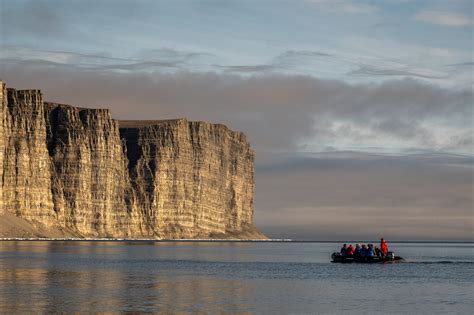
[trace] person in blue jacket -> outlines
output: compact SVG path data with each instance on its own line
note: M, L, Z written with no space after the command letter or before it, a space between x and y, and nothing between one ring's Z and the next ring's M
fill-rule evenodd
M366 256L370 258L374 257L375 256L375 252L374 249L373 244L368 244L368 246Z
M366 257L367 252L367 248L366 245L362 245L361 249L360 250L360 257Z
M347 254L347 244L344 244L340 251L341 256L346 256Z
M361 245L360 244L356 244L356 246L354 252L354 256L356 257L360 257L361 247Z

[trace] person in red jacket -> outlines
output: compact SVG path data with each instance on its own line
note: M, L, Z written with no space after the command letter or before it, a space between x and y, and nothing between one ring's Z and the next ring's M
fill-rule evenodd
M386 256L388 252L388 247L386 242L383 237L382 239L381 237L380 250L383 256Z
M347 257L348 256L353 256L354 254L354 250L355 250L352 244L350 244L346 250Z

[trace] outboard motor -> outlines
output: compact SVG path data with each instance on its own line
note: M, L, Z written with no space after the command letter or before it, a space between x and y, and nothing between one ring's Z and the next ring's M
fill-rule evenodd
M389 261L394 261L395 259L395 254L392 252L388 252L386 256L386 259Z

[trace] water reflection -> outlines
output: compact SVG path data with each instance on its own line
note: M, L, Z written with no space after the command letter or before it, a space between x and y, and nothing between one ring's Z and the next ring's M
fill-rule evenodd
M171 278L166 268L157 268L160 260L153 260L161 255L154 246L148 247L141 243L139 247L113 243L83 242L79 244L64 242L11 242L1 244L0 269L0 309L9 313L39 312L43 313L133 311L153 312L159 310L172 310L178 312L201 311L205 309L221 312L228 311L243 312L251 307L241 302L249 299L253 293L252 286L235 280L216 279L203 277L192 277L185 271L181 274L173 273ZM178 260L182 258L174 246L167 248L165 257L169 260ZM186 258L199 259L200 253L196 246Z

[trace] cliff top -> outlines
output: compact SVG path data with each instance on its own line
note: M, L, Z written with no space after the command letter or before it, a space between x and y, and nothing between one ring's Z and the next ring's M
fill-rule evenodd
M177 119L156 120L117 120L120 128L139 128L143 127L156 125L169 122L173 122L178 121L183 119L179 118Z
M44 101L44 105L47 107L52 108L60 107L67 108L73 109L71 110L82 111L86 110L95 111L100 110L109 111L109 109L103 108L96 109L96 108L81 107L73 105L66 104L54 102Z

